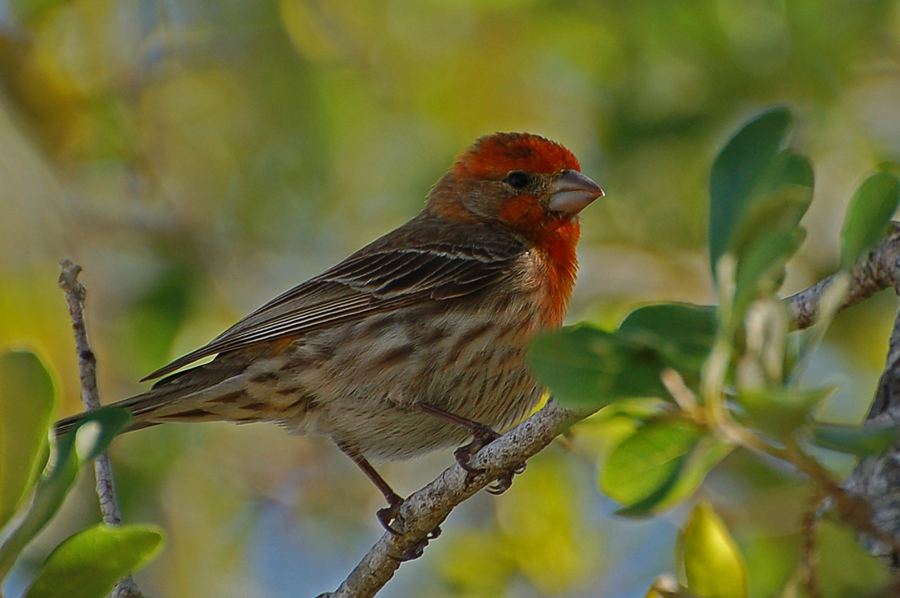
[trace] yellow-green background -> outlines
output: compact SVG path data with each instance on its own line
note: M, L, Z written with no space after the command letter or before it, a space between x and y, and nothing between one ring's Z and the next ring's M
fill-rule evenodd
M584 212L581 273L569 318L613 325L632 305L655 300L712 301L705 248L708 167L717 149L746 117L769 104L787 103L799 117L792 143L816 164L816 199L804 222L810 234L791 266L786 291L798 290L834 269L843 207L864 175L879 161L900 158L900 3L886 0L375 0L6 0L0 2L0 346L34 347L56 370L64 395L64 415L79 410L75 358L63 296L56 286L58 260L68 256L82 265L89 294L88 323L99 362L101 390L106 403L138 391L141 376L204 342L275 294L317 273L415 214L431 184L474 137L499 130L525 130L546 135L571 148L608 196ZM382 499L353 465L325 440L290 437L275 426L161 426L121 438L112 449L126 520L159 522L169 533L167 549L137 580L155 597L310 596L334 588L380 534L374 514ZM655 575L672 569L671 547L683 508L651 521L616 520L595 485L594 459L627 424L585 425L532 461L508 493L498 498L480 494L453 514L423 559L403 566L382 596L641 596ZM753 596L771 594L790 571L803 494L782 472L738 454L728 459L703 491L723 515L749 557ZM846 421L863 417L886 351L895 300L885 294L840 317L811 374L845 388L821 415ZM40 539L7 589L10 596L58 539L99 517L86 475L63 512ZM401 494L417 489L453 461L449 452L381 468Z

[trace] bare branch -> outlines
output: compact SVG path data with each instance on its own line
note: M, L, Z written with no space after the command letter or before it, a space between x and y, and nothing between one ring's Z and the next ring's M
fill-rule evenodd
M898 278L898 262L900 262L900 225L893 223L889 235L864 258L860 260L851 272L851 280L847 294L839 309L842 310L862 302L881 290L895 286L895 282ZM815 323L819 302L824 291L834 279L833 275L806 289L785 299L791 315L794 329L804 329Z
M876 533L865 534L861 539L864 546L871 554L886 558L896 568L900 563L896 548L900 538L900 447L895 447L879 457L872 457L861 460L842 487L848 493L863 500L869 507L868 519ZM900 228L894 223L888 237L854 268L850 289L842 309L858 303L883 289L891 287L900 295ZM881 426L886 424L896 426L900 423L900 313L897 314L892 333L885 367L881 376L875 398L868 416L869 425ZM813 287L788 299L797 327L805 327L814 320L819 296L831 279L826 279Z
M83 403L87 411L101 407L96 378L96 358L88 341L84 317L85 287L77 280L82 267L66 259L61 262L61 272L58 283L65 293L72 323L78 359ZM96 490L104 523L113 526L122 525L122 517L115 492L113 472L108 454L104 452L96 457L94 462L96 482ZM119 582L113 593L113 598L140 598L144 595L130 575Z
M875 400L870 409L869 418L873 419L883 414L889 415L895 422L898 418L896 408L900 402L900 314L899 312L893 326L885 368L880 378Z
M473 464L486 472L466 481L466 472L457 464L446 470L434 481L408 498L401 507L400 514L406 525L406 533L399 536L384 534L335 592L323 594L318 598L369 598L375 595L391 578L402 562L398 558L427 543L430 532L446 519L453 508L487 485L501 474L509 471L547 446L556 436L575 423L589 416L590 412L575 413L564 409L551 402L539 412L480 451ZM858 263L851 273L852 280L841 310L856 304L900 281L900 229L895 225L886 239ZM815 285L784 300L791 314L793 327L800 330L814 324L822 294L834 277L829 277ZM898 382L900 380L900 332L896 332L892 345L892 353ZM900 485L900 452L894 460L894 478ZM900 509L896 519L900 530ZM895 386L900 390L900 381ZM899 398L890 404L900 402Z
M883 534L894 539L894 544L874 535L866 535L861 538L862 545L873 555L882 557L895 567L899 565L896 543L900 540L900 447L895 447L878 457L872 457L861 460L843 486L846 491L861 498L869 504L872 525ZM900 422L900 312L893 326L886 363L880 379L875 398L868 416L871 425L892 425L896 427ZM882 267L891 269L888 278L892 287L900 294L900 257L885 251L886 257ZM896 237L896 230L890 237Z

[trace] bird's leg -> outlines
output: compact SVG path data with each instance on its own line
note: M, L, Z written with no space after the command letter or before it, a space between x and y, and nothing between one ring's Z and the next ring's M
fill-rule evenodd
M418 402L413 405L418 410L432 415L470 431L473 436L473 441L459 448L453 453L457 462L471 477L481 473L485 470L473 466L470 461L480 450L498 438L499 434L487 425L458 415L426 403ZM523 461L515 469L500 476L492 485L487 488L488 493L501 494L511 487L513 476L524 471L526 465Z
M474 474L483 473L482 469L476 468L471 465L471 459L485 446L500 436L497 432L488 426L467 418L463 417L426 403L416 402L413 407L423 412L433 415L450 423L454 424L471 432L473 436L472 442L457 449L454 454L459 465L468 472Z
M383 495L389 506L376 511L376 516L384 529L394 535L402 535L402 531L395 529L392 524L399 522L399 510L404 501L402 497L398 495L363 455L358 449L350 445L342 443L337 443L339 449L352 459L355 463L378 489ZM437 538L441 533L440 527L436 527L424 539L402 555L394 558L403 561L415 559L422 555L423 551L429 540Z
M377 516L383 527L388 531L396 535L401 535L401 532L393 528L391 524L397 517L398 509L405 499L398 495L363 455L359 450L352 446L338 442L338 447L358 466L383 495L389 506L378 511Z

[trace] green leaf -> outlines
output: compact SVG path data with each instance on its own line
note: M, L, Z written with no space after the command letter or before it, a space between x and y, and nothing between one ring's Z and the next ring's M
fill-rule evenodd
M851 529L824 519L818 526L815 545L818 564L816 571L822 598L837 598L867 596L892 596L896 594L884 590L893 576L888 566L869 554L860 546L857 533Z
M733 450L732 446L707 433L699 439L681 461L679 469L653 492L645 498L631 505L616 511L618 515L629 517L641 517L654 513L662 512L694 494L710 471Z
M56 393L51 376L39 358L33 353L25 351L11 351L0 355L0 528L7 523L33 485L46 462L48 454L48 434L56 401Z
M703 365L714 344L717 326L715 308L683 304L670 303L649 305L637 309L629 314L619 327L617 334L642 342L655 348L665 359L668 364L681 373L690 385L696 382Z
M761 174L756 187L744 200L743 211L735 229L728 249L738 257L742 256L749 245L762 235L777 231L788 233L796 229L812 201L814 182L813 168L808 158L789 150L785 150L774 155L767 170Z
M900 202L900 182L895 175L880 171L866 179L855 193L848 207L841 235L841 268L848 271L884 234L888 225Z
M49 555L36 579L27 592L24 598L102 598L108 594L119 580L150 562L160 552L164 535L157 529L149 526L132 526L112 527L101 524L77 533L63 542Z
M716 329L715 308L683 304L656 304L639 308L627 316L614 334L584 324L541 335L533 342L529 352L529 360L539 379L554 392L554 396L564 405L601 407L624 398L655 397L668 398L668 394L660 379L663 369L672 368L679 372L689 385L696 384L715 337Z
M649 397L666 397L667 393L660 379L661 372L667 366L661 355L648 343L612 334L583 324L541 335L532 343L528 355L530 363L541 382L552 389L555 397L561 404L573 407L589 406L598 408L622 398Z
M789 131L791 118L786 111L776 109L766 113L746 126L725 148L714 163L711 179L710 253L715 276L717 260L726 253L734 255L737 275L732 321L740 321L753 298L774 293L784 280L784 265L802 243L804 235L799 223L812 201L814 180L813 166L806 157L789 150L778 151Z
M131 417L129 411L119 408L107 407L87 413L75 428L58 441L52 467L38 481L30 508L0 546L0 580L8 572L18 555L25 546L57 512L76 477L81 465L106 449L116 434L122 430Z
M126 426L132 417L128 410L117 407L104 407L86 413L76 427L67 434L58 440L57 448L60 460L65 460L69 458L70 451L74 448L78 460L82 462L89 461L107 449L112 441Z
M775 157L785 142L791 127L793 118L788 110L781 106L763 112L747 124L729 141L716 158L713 164L710 177L710 198L709 241L711 266L715 277L715 266L719 258L729 250L746 210L746 205L760 185L765 174L769 172Z
M732 311L736 320L742 319L751 302L759 297L774 294L780 287L784 279L786 262L798 249L805 237L805 231L798 227L790 231L774 230L763 232L746 247L737 266L735 285L735 292Z
M857 426L821 423L816 423L812 430L812 441L819 446L844 453L860 456L877 456L900 441L900 431L894 425L878 426Z
M761 429L771 433L777 438L781 438L807 423L811 410L836 391L838 387L827 387L802 391L786 388L760 389L742 392L737 398L755 424Z
M711 434L707 434L701 438L690 453L674 483L669 490L656 505L651 506L653 511L658 512L666 509L693 495L700 486L710 471L728 455L732 452L734 447Z
M704 435L704 431L692 423L682 420L656 420L643 425L611 451L603 465L600 474L600 487L603 492L627 508L621 514L634 515L646 513L662 500L674 486L691 452Z
M744 559L722 520L707 503L699 503L692 512L680 533L676 547L676 565L679 569L681 579L691 594L700 598L747 598L747 573Z

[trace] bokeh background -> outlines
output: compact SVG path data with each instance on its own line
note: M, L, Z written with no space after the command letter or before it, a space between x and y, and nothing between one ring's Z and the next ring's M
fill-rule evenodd
M834 270L843 208L859 181L880 161L900 159L900 2L891 0L136 0L0 0L0 346L33 347L53 366L65 400L60 416L80 410L75 356L63 297L56 285L59 261L67 256L84 266L90 332L99 361L102 396L107 403L142 389L135 381L174 357L195 348L274 295L313 275L417 213L430 186L473 138L499 130L528 130L565 143L608 194L583 215L582 270L569 318L614 326L629 309L650 300L713 301L705 251L708 169L717 150L744 119L766 105L787 104L799 117L792 145L812 158L816 168L816 199L804 222L810 234L791 266L785 292L796 291ZM126 520L159 523L169 535L165 553L137 579L154 597L312 596L335 587L382 532L373 516L382 499L350 462L325 440L290 436L275 426L159 426L117 439L112 453ZM456 511L422 559L403 566L382 597L641 597L656 574L672 570L672 543L686 511L680 507L651 520L621 520L596 488L595 461L631 424L614 418L584 424L533 460L503 497L480 494ZM712 474L701 494L717 506L748 557L753 597L773 594L791 573L804 494L788 472L737 453ZM863 418L882 366L896 300L884 294L840 316L809 374L843 386L819 415L840 422ZM14 597L32 569L62 537L100 518L87 474L61 514L31 548L5 593ZM415 491L453 462L450 452L381 468L400 493Z

